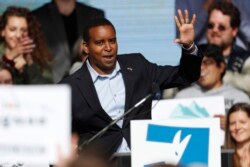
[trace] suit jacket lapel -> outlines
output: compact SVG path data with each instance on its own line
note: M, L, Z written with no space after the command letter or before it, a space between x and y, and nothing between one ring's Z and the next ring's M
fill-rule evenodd
M77 81L77 85L80 90L83 97L91 107L92 111L99 115L108 121L111 122L112 120L108 115L103 109L99 101L99 99L95 88L91 77L86 65L86 63L84 63L79 72L78 72L76 77Z
M108 115L102 108L98 98L98 96L93 83L92 79L85 63L83 65L80 70L77 74L76 77L77 81L77 85L83 97L91 107L93 111L97 111L96 115L97 114L99 115L108 121L111 122L112 120ZM129 109L135 104L131 104L131 101L134 90L134 85L133 81L134 81L133 75L134 69L125 62L121 61L118 59L119 64L121 68L121 71L124 82L126 95L125 96L125 112ZM125 119L124 120L123 126L127 126L129 122L129 120Z
M134 104L131 104L131 101L134 90L134 80L133 76L134 70L129 64L127 64L128 61L126 62L119 59L118 60L118 61L120 65L123 78L125 87L125 94L126 92L125 99L125 112L129 110ZM130 122L128 121L130 120L126 119L127 115L124 120L123 127L127 125Z

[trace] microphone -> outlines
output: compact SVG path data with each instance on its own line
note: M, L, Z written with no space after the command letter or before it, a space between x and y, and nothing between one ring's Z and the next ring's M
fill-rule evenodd
M151 98L152 96L160 90L159 85L157 83L153 83L152 85L152 89L151 93L147 94L145 97L135 104L135 105L125 112L120 116L114 120L109 124L97 133L92 137L84 142L78 146L78 150L80 151L82 150L84 146L88 145L97 138L103 135L106 131L120 120L124 118L126 115L130 113L135 109L144 104L144 102Z

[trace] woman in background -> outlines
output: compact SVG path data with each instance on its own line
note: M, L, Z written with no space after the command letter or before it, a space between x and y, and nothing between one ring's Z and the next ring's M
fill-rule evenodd
M13 76L12 72L10 68L0 63L0 85L10 85L14 84Z
M19 7L10 6L6 10L1 17L0 22L0 34L1 32L0 41L0 61L11 68L13 72L14 78L16 84L38 84L51 83L53 82L52 75L52 70L50 64L52 57L45 42L44 37L41 31L40 25L34 15L31 14L29 10L25 8Z
M234 105L230 108L230 109L227 116L226 127L226 142L225 144L226 148L231 148L235 149L235 151L233 157L233 167L250 167L250 105L246 103L238 103Z

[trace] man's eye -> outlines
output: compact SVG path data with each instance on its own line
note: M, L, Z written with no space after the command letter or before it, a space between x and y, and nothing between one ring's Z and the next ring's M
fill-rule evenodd
M95 41L96 45L103 45L103 41L96 41L96 43Z
M116 43L116 39L111 39L110 42L111 43L113 44Z

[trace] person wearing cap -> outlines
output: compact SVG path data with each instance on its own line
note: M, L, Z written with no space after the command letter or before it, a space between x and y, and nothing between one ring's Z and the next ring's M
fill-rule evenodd
M250 100L247 94L240 90L226 83L223 83L223 77L225 73L226 69L226 64L224 58L222 54L222 49L216 45L210 44L204 44L199 46L204 56L201 66L201 74L199 80L195 83L188 87L180 91L176 94L175 98L184 98L195 97L218 96L224 96L226 113L230 108L234 104L238 102L243 102L250 103ZM221 128L224 129L225 127L225 115L214 115L220 118L221 122Z

